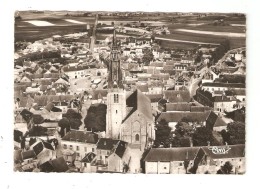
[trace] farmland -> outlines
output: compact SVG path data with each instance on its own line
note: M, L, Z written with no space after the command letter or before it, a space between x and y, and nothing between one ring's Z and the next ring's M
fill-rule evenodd
M227 38L230 42L231 48L235 48L245 46L245 37L219 36L214 35L179 31L177 30L193 30L197 31L234 33L243 34L246 32L245 21L245 16L240 16L238 17L231 14L205 16L201 18L196 15L181 16L176 14L168 15L157 13L151 14L150 12L142 15L126 16L100 16L99 21L100 23L111 24L111 21L118 25L122 22L146 22L164 25L169 28L170 34L157 36L157 37L169 39L206 43L219 43ZM47 12L41 13L21 12L21 19L15 21L15 41L33 41L46 38L55 35L63 35L73 33L86 31L86 24L92 25L94 22L94 16L82 16L82 14L73 14L73 12L62 11L60 12ZM162 45L168 46L192 48L197 44L173 41L163 41ZM225 19L225 24L221 25L214 25L213 22L218 19ZM37 20L38 21L43 21L51 26L37 26ZM102 37L98 35L98 38ZM35 25L31 23L36 23Z

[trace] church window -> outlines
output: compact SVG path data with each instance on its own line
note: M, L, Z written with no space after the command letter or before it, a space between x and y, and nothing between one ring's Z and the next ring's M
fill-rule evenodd
M118 103L119 101L118 100L118 96L119 98L118 94L114 94L114 103Z
M117 109L116 111L116 115L118 113Z
M139 141L140 139L138 138L140 138L138 133L137 135L136 133L135 137L135 141Z

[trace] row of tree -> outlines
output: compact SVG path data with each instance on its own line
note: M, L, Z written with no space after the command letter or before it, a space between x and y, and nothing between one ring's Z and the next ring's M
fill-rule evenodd
M156 123L156 139L154 143L155 147L163 146L164 147L188 147L192 145L197 146L205 146L209 144L209 143L212 145L216 145L220 144L214 139L212 132L209 128L198 125L201 124L188 118L184 117L181 121L176 124L175 129L172 133L171 129L168 125L168 124L165 120L161 120L157 125ZM192 122L195 124L188 124Z
M198 122L190 120L184 117L181 121L176 124L174 131L170 128L165 120L161 120L156 126L156 139L154 142L155 148L160 146L168 148L169 147L179 147L200 146L207 146L208 144L213 145L223 145L218 141L216 140L211 129L207 127L201 126ZM238 144L245 144L245 124L241 122L232 122L227 125L227 130L222 130L220 133L223 139L223 144L226 143L231 145ZM191 121L193 124L191 125Z

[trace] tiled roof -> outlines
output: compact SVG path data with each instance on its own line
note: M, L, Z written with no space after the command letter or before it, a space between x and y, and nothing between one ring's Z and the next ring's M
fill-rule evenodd
M191 112L202 112L211 110L211 108L207 106L191 106Z
M164 67L163 65L163 70L173 70L174 69L174 65L165 65Z
M52 165L54 169L53 171L56 172L66 172L69 168L64 158L65 157L58 157L60 158L53 159L51 162Z
M191 99L189 91L179 91L171 90L168 90L164 91L164 98L168 100L168 101L172 103L176 102L174 103L179 102L190 102Z
M177 122L181 121L182 118L187 117L185 118L190 118L195 121L203 122L206 121L208 116L210 112L208 111L206 112L162 112L158 118L157 121L158 122L162 120L165 120L167 122Z
M102 99L107 96L108 92L108 90L107 89L101 90L103 89L99 90L93 90L93 92L92 99L95 100Z
M151 103L150 99L146 96L139 90L137 89L128 97L126 101L126 105L129 107L133 107L132 111L129 113L123 121L123 122L133 113L137 110L141 112L142 114L146 116L147 119L151 120L153 119L151 107Z
M181 147L179 148L152 148L148 153L144 159L144 161L149 162L164 162L179 161L183 161L187 159L189 160L193 160L196 156L200 148L198 147Z
M91 65L79 65L77 66L69 66L63 67L63 71L65 72L78 71L84 70L92 68L95 68L95 66Z
M167 103L166 106L166 111L190 111L191 109L191 104L189 103Z
M89 143L96 144L98 140L98 135L94 133L90 132L81 131L75 130L71 130L70 132L65 135L62 139L62 140L69 141L85 143Z
M141 84L137 85L136 84L136 88L140 90L142 92L148 92L149 91L148 86L148 84L142 85L143 84L139 85Z
M21 137L23 137L23 132L18 130L14 129L14 141L15 141L19 143L21 142Z
M50 150L54 150L51 144L50 144L46 142L38 142L37 144L33 146L33 151L34 151L36 155L40 154L44 148L46 148Z
M246 87L245 84L237 83L203 83L202 86L209 87L221 87L236 88L244 88Z
M116 154L121 158L122 158L126 150L126 147L127 143L123 141L119 141L115 150L115 154Z
M97 143L97 149L106 150L113 150L115 148L117 144L120 140L115 140L108 138L100 138Z
M159 102L160 98L161 100L163 96L161 95L163 94L146 94L146 95L151 101L151 103L155 102Z
M90 153L87 153L83 159L82 158L81 162L86 163L91 163L96 156L93 152L88 152Z
M21 153L22 157L23 160L31 158L35 158L36 156L35 152L32 150L27 150L29 151L25 151Z

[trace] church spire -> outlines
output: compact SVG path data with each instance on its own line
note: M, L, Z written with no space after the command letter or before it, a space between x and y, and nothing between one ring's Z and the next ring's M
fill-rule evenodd
M121 88L123 87L122 82L122 74L120 62L120 48L117 43L116 32L116 31L114 28L113 35L111 51L111 57L109 65L109 69L108 84L108 88L110 89L117 88Z
M113 38L112 45L113 47L117 46L116 33L116 29L114 28L113 34Z

